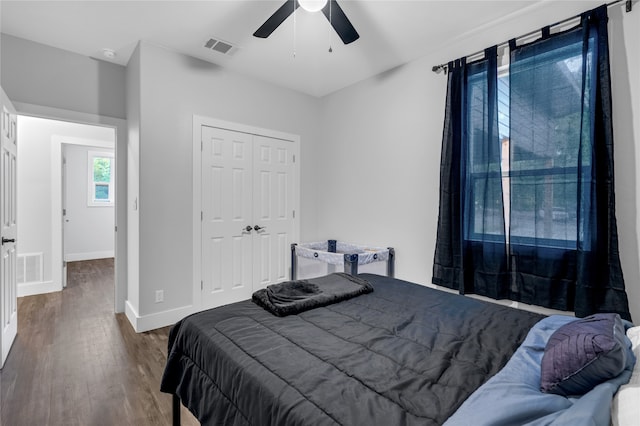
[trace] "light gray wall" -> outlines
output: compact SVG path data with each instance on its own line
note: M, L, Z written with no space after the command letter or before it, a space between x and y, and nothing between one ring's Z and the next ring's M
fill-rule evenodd
M332 171L321 177L323 184L317 187L318 234L324 238L333 238L353 243L378 246L393 246L396 250L396 269L398 277L420 282L429 281L438 207L439 161L446 79L430 72L431 60L423 59L382 74L324 98L322 122L332 124L323 126L322 139L324 148L318 152L318 162Z
M501 34L522 35L537 18L533 18L497 25L495 30L485 29L447 47L447 51L417 60L327 96L323 101L322 149L318 150L318 161L322 168L331 168L331 173L315 176L323 184L317 186L318 234L355 243L395 246L397 255L397 277L428 285L431 281L438 212L439 168L447 76L433 73L431 67L507 39ZM640 276L638 244L639 208L638 188L640 156L636 147L640 145L640 71L637 41L640 37L640 12L625 14L619 6L610 9L611 59L613 82L617 207L621 256L633 318L640 321ZM557 16L572 16L565 12Z
M2 28L2 20L0 19L0 87L2 84L2 68L3 68L2 64L3 60L3 56L2 39L4 36ZM3 6L1 0L0 2L0 17L2 16L2 10Z
M3 65L2 67L3 58L3 54L2 56L3 51L2 46L2 39L4 35L2 32L1 18L0 21L0 87L2 83L2 71ZM2 12L2 2L0 2L0 15Z
M127 162L127 200L126 204L127 224L127 302L136 309L135 316L139 305L139 247L140 241L139 228L139 211L138 207L139 189L140 139L140 103L141 99L140 84L141 73L140 68L140 47L138 44L127 66L127 123L128 129L126 154Z
M139 45L140 91L139 202L139 298L138 314L144 316L192 304L192 208L193 202L192 179L192 123L194 114L297 135L301 137L300 167L301 173L301 237L305 239L315 238L315 186L317 177L315 161L321 141L318 137L320 125L318 118L320 107L319 99L229 72L215 65L144 42ZM164 290L165 303L159 304L154 302L157 289Z
M614 158L616 170L616 202L621 260L632 317L636 324L640 324L640 192L640 50L637 42L640 38L640 10L636 5L631 13L626 13L623 6L609 8L609 36L612 84L614 134L615 147Z
M113 154L113 150L109 150L81 145L71 145L65 144L63 150L66 163L66 174L65 207L66 211L64 241L64 260L69 261L87 260L114 256L114 206L92 206L88 205L89 189L89 151L105 152Z
M3 33L1 39L2 63L1 84L12 101L118 118L126 119L125 96L125 68L119 65L97 60L81 55L11 36Z

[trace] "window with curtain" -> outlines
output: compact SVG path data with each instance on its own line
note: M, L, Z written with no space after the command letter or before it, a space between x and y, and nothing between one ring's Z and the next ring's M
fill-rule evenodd
M518 46L513 39L509 44L509 66L498 68L497 46L487 49L483 59L467 63L465 58L450 62L441 164L441 187L438 231L432 282L467 293L474 293L498 299L509 299L561 310L575 311L578 317L598 312L616 312L626 319L630 317L619 258L613 184L613 140L607 30L607 8L603 6L583 14L576 28L555 34L545 27L539 40Z

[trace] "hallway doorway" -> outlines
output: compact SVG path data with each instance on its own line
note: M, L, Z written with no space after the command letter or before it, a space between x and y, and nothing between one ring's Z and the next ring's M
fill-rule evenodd
M19 163L18 168L18 189L20 193L18 204L19 241L18 254L18 296L33 295L63 290L66 276L65 262L69 260L86 260L109 257L115 258L115 197L111 194L112 205L91 206L89 187L95 183L92 179L89 151L110 152L113 160L111 164L113 168L111 192L115 189L115 156L116 134L114 127L85 124L27 116L18 116ZM83 222L83 232L76 232L82 241L73 241L74 252L65 254L65 248L70 242L65 239L65 220ZM71 169L65 166L66 150L74 152L76 159ZM95 213L101 209L103 214L106 208L110 210L100 219L93 219L85 213ZM75 198L73 216L68 204L71 195ZM99 245L91 241L96 234L100 234ZM69 187L86 189L73 190L73 194L67 192ZM86 206L83 212L77 207L82 204ZM85 160L77 160L83 154Z

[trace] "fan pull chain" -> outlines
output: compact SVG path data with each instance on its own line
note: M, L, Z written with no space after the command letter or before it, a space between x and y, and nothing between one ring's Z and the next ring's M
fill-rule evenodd
M293 4L293 56L294 60L296 57L297 34L296 32L297 26L297 21L296 16L297 18L296 7L296 1L294 1Z

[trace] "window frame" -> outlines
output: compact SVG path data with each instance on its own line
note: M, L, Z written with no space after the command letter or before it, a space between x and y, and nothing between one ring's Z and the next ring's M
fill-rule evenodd
M511 170L510 165L511 159L502 157L504 150L504 145L501 154L500 170L489 172L488 176L501 179L503 198L503 209L504 241L507 246L546 247L555 249L576 250L579 238L578 234L581 228L578 216L571 220L576 220L576 236L572 239L564 239L544 237L515 236L511 234L511 204L513 200L511 196L512 176L552 176L571 172L576 173L577 166L568 166L562 167L554 166L543 169L539 168L522 171ZM498 242L502 241L502 235L475 231L476 210L469 205L468 210L471 216L468 222L469 229L464 233L466 241L493 241ZM498 79L508 77L510 72L510 56L505 49L498 57L499 64L497 72ZM466 177L468 181L464 184L469 190L470 199L474 200L475 181L487 177L486 173L469 172ZM510 134L510 122L508 114L506 123L500 121L503 111L499 106L498 115L498 128L505 125ZM473 162L470 156L471 150L468 146L466 152L468 156L465 160L470 168ZM508 135L506 145L507 155L511 156L510 135ZM498 90L498 103L500 106L500 90ZM506 105L510 105L511 99L508 99ZM582 167L590 169L592 165ZM553 220L552 217L546 220Z
M87 154L88 158L87 166L88 172L88 180L87 203L88 207L103 207L114 206L115 202L115 196L114 192L115 188L115 180L114 153L111 151L105 151L89 150ZM94 161L98 158L109 158L110 162L110 175L109 182L96 182L94 179ZM109 199L98 199L95 197L97 185L107 186L108 188Z

